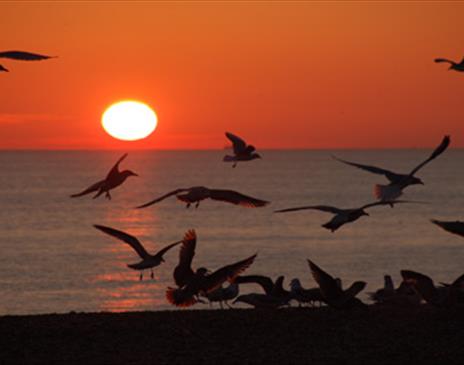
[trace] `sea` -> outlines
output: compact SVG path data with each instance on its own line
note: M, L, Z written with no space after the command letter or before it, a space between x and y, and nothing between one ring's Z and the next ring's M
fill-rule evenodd
M139 273L126 266L139 261L137 254L126 244L95 229L94 224L109 226L136 236L150 253L180 239L188 229L195 229L198 237L193 266L214 270L257 253L257 258L245 274L260 274L274 278L284 274L286 288L292 278L299 278L303 286L308 288L316 285L307 266L309 258L348 287L354 280L362 280L368 283L360 298L369 304L368 293L383 286L383 275L390 274L398 286L401 280L400 269L410 269L429 275L437 282L451 282L464 272L464 238L449 233L430 223L430 219L453 220L464 219L464 170L462 166L464 150L450 149L416 173L426 184L407 187L402 199L421 202L369 208L368 215L332 233L320 226L332 218L331 213L309 210L278 214L274 210L305 205L330 205L342 208L355 208L374 201L373 186L387 182L385 178L338 162L332 156L406 173L430 155L431 150L263 150L262 159L238 164L236 168L221 161L226 151L132 151L121 164L121 169L130 169L139 174L112 191L112 200L89 195L74 199L69 197L102 179L124 151L0 151L0 315L13 315L78 312L169 310L175 309L165 298L166 289L174 285L172 272L178 261L178 246L165 255L166 262L155 269L154 280L146 270L143 281L139 280ZM204 200L196 210L172 197L143 210L135 207L173 190L200 185L212 188L229 189L272 202L267 207L253 209L211 200ZM260 292L259 287L250 284L241 286L241 293ZM210 308L208 304L198 303L192 309Z

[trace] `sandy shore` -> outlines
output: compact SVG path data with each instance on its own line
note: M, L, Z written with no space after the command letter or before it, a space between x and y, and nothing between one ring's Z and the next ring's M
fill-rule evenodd
M0 364L239 364L265 363L278 364L296 363L313 364L350 363L359 364L439 363L461 364L464 357L464 311L460 309L444 310L428 307L400 309L371 306L367 312L359 311L345 312L332 310L328 308L304 309L292 308L275 311L245 310L186 310L155 312L106 313L80 313L0 317L1 355Z

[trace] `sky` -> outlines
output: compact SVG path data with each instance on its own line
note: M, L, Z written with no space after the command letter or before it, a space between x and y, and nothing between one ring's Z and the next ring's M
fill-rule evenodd
M437 146L444 134L451 134L454 147L464 147L464 73L447 70L447 65L432 62L438 56L460 61L464 55L464 33L462 29L463 2L262 2L0 2L0 50L21 50L59 56L46 61L26 62L0 59L0 63L11 71L0 73L0 149L220 149L228 144L223 132L229 131L241 136L259 149L278 148L420 148ZM158 114L158 128L149 138L135 142L119 141L108 135L101 126L101 115L110 104L123 99L140 100L150 105Z

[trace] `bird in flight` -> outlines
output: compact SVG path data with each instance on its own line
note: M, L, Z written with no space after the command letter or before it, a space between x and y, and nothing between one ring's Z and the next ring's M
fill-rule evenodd
M44 60L52 58L55 58L55 56L50 56L33 53L21 51L2 51L4 52L0 52L0 58L5 58L14 60L27 61L35 61ZM0 66L0 71L8 72L10 71L1 65Z
M71 195L72 198L81 196L86 195L90 193L97 192L93 199L97 198L99 196L104 192L107 199L111 199L110 190L114 189L120 185L130 176L139 176L130 170L119 171L119 164L126 158L128 154L126 153L120 158L112 168L106 177L106 178L90 186L90 187L79 193Z
M229 132L225 132L226 137L232 142L233 146L234 156L226 155L223 159L224 162L233 162L232 166L234 169L239 161L248 161L256 159L261 159L261 156L255 152L256 150L253 145L249 145L241 138Z
M428 163L443 153L448 147L450 143L450 136L445 136L438 147L433 152L429 157L418 165L407 174L396 173L385 169L373 166L365 165L344 160L333 156L333 158L345 164L353 166L367 171L373 173L383 175L391 182L387 185L381 185L379 184L375 185L375 196L382 201L391 201L396 199L402 195L402 191L408 186L418 184L424 185L421 179L414 176L418 171Z
M464 222L456 221L441 221L432 219L431 222L435 224L445 230L449 232L460 236L464 236Z
M367 283L363 281L356 281L347 289L344 291L335 279L310 260L307 260L313 277L319 286L324 301L331 307L339 309L348 309L356 307L361 307L365 309L366 305L356 298L356 295L364 289Z
M450 65L450 66L448 70L453 70L463 72L464 70L464 58L458 63L448 59L442 58L437 58L433 60L435 61L433 62L440 63L449 63Z
M100 225L94 225L94 227L109 235L114 237L126 243L131 246L140 257L143 260L134 264L130 264L126 265L131 269L141 271L139 279L142 280L143 278L143 270L147 269L151 269L151 278L154 278L153 268L158 266L165 261L163 257L165 253L175 246L183 242L182 240L173 243L166 246L153 255L149 254L139 240L135 237L125 232L108 227Z
M186 203L186 208L189 208L192 203L196 203L195 207L198 208L201 201L208 198L216 200L252 208L257 207L261 207L269 204L269 202L244 195L235 191L229 190L211 189L201 186L196 186L198 187L184 188L177 189L135 208L144 208L159 202L171 196L176 196L178 200Z
M279 213L295 211L302 210L319 210L324 212L328 212L334 214L334 217L328 222L321 226L333 232L345 224L356 221L363 216L369 216L365 209L376 206L385 205L393 205L397 203L406 203L410 201L397 200L395 201L382 201L378 202L370 203L358 208L344 209L338 208L331 206L319 205L298 207L279 210L274 211L275 213Z
M245 259L223 267L211 273L206 268L201 267L194 271L191 266L195 252L197 236L194 230L190 230L185 234L179 254L179 263L174 270L174 278L177 288L168 288L166 295L169 302L174 305L182 307L187 307L193 305L198 302L198 295L204 295L205 296L220 287L224 282L229 281L230 283L253 263L257 255L253 255Z

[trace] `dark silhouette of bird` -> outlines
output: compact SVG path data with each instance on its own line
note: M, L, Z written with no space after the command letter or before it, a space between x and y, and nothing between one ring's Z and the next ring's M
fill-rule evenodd
M175 195L179 201L186 202L186 208L189 208L192 203L196 203L195 207L198 208L202 200L211 199L251 208L262 207L270 203L269 202L244 195L233 190L211 189L201 186L196 186L198 187L184 188L177 189L151 201L135 208L144 208L159 202L167 198Z
M236 277L250 266L254 261L256 254L245 259L223 267L211 273L206 268L201 267L194 271L191 266L192 261L195 254L196 242L196 234L194 230L190 230L185 235L179 255L179 263L174 271L174 278L177 288L168 288L166 295L167 299L171 304L182 307L188 307L198 302L198 295L206 295L220 287L226 281L233 282Z
M221 286L215 290L210 292L206 294L206 297L210 303L210 305L215 302L219 302L220 308L223 309L223 302L230 308L228 301L236 298L239 294L239 286L236 282L232 282L227 287Z
M135 264L128 264L127 266L132 269L136 270L141 271L139 279L142 280L143 278L143 270L147 269L151 269L151 278L154 279L153 268L158 266L165 261L163 257L165 253L175 246L183 242L182 240L173 243L166 246L153 255L149 254L137 238L125 232L108 227L100 225L94 225L94 227L109 235L114 237L130 245L134 250L140 257L143 260Z
M291 279L290 286L291 290L290 291L292 299L296 300L300 306L303 304L308 304L313 305L317 302L318 303L325 301L320 290L319 287L306 289L302 287L300 280L297 278Z
M266 295L277 298L286 299L291 300L291 293L283 287L284 276L279 276L274 282L270 277L262 275L240 275L234 280L238 284L249 284L251 283L256 284L261 287Z
M120 158L112 168L106 177L106 178L90 186L90 187L79 193L71 195L71 197L79 197L90 193L97 192L93 199L98 197L105 192L106 199L111 199L110 190L111 190L119 186L130 176L139 176L130 170L119 171L119 164L126 158L128 154L126 153Z
M387 305L402 306L411 306L420 304L421 298L417 293L412 287L411 285L403 281L398 288L395 289L394 285L393 280L390 275L384 275L384 287L379 289L374 292L368 293L369 297L373 301L377 304Z
M453 70L463 72L464 70L464 58L458 63L454 61L448 59L442 58L437 58L433 60L435 61L433 62L440 63L449 63L450 65L451 66L447 69L449 70Z
M338 208L331 206L319 205L298 207L279 210L274 211L275 213L279 213L295 211L302 210L318 210L334 214L334 217L328 222L321 226L333 232L345 224L356 221L363 216L369 216L365 209L376 206L385 205L393 205L397 203L405 203L410 201L395 200L397 201L381 201L368 204L358 208L344 209Z
M253 145L249 145L241 138L229 132L224 133L228 139L232 142L233 148L234 156L226 155L223 159L224 162L233 162L232 166L234 169L239 161L248 161L256 159L260 159L262 158L259 154L255 152L256 150Z
M4 52L0 52L0 58L4 58L9 59L23 61L37 61L44 60L52 58L56 58L56 56L50 56L33 53L21 51L2 51ZM0 65L0 71L10 72L9 71L9 70Z
M233 305L240 302L248 304L253 306L258 309L276 309L280 307L285 306L289 304L290 297L278 297L266 294L260 293L251 293L247 294L241 295L234 300Z
M464 274L460 276L451 284L445 284L440 287L436 287L432 279L426 275L410 270L401 270L401 274L405 282L413 286L418 293L427 303L440 307L446 307L464 303Z
M313 277L319 286L324 302L328 304L329 306L337 309L366 308L366 305L356 298L356 295L364 289L367 282L359 281L354 282L348 289L344 290L341 287L335 279L310 260L307 260Z
M418 171L428 163L439 156L446 150L450 143L450 136L445 136L438 147L433 152L429 157L418 165L407 174L396 173L382 168L352 162L341 159L335 156L333 158L345 164L349 165L377 174L383 175L391 182L387 185L381 185L379 184L375 185L375 196L382 201L389 201L394 200L401 196L403 190L408 186L418 184L424 185L422 180L414 176Z
M431 222L445 230L451 233L464 237L464 222L456 221L441 221L432 219Z

